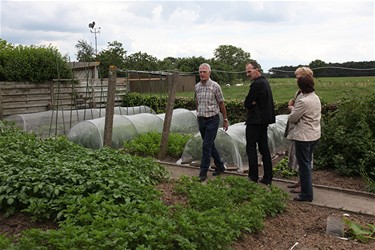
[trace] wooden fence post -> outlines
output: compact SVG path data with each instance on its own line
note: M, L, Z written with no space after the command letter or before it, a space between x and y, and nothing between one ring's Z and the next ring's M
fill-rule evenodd
M116 89L116 85L117 67L112 65L109 68L108 88L107 95L106 113L105 116L104 138L103 146L106 146L111 147L112 143L113 120L114 114L115 93Z
M159 161L160 160L164 160L167 154L168 140L170 130L173 111L175 100L177 86L178 78L178 73L174 72L172 76L173 77L168 77L168 99L167 103L165 116L164 120L163 129L161 140L160 148L158 156Z

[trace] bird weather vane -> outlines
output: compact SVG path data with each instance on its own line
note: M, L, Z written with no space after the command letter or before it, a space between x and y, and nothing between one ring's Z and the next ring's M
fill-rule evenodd
M97 34L101 33L100 32L101 27L95 28L95 21L91 22L93 23L89 23L88 27L90 28L90 32L93 33L94 33L95 37L95 54L97 57Z

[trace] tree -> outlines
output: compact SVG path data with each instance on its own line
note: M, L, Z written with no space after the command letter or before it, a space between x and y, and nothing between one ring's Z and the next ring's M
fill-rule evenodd
M322 76L326 70L324 69L318 69L323 67L327 65L326 64L324 61L317 59L313 61L309 64L309 66L312 70L313 68L314 74L315 77L320 76Z
M100 77L108 77L109 70L109 66L113 65L117 67L119 69L125 69L126 52L121 43L117 41L112 41L114 42L108 42L108 45L106 49L102 51L98 54L97 59L100 63L100 66L99 71ZM125 75L126 73L120 71L116 74L120 77Z
M90 62L94 61L95 57L95 54L94 49L91 44L87 44L89 43L85 40L80 40L79 39L78 44L75 45L75 48L78 50L76 54L77 61L82 62Z
M160 61L159 60L159 64L158 69L161 70L173 70L177 69L177 63L178 59L173 57L167 57Z
M246 63L251 59L250 57L250 53L246 52L242 49L231 45L220 45L214 52L214 60L228 65L229 66L230 66L233 71L244 71L245 69Z
M151 71L156 70L158 66L159 62L157 58L146 53L142 53L140 50L139 52L129 55L126 59L125 67L128 69L132 70Z
M237 74L235 74L228 78L228 80L233 81L237 80L236 79L245 77L245 74L239 75L238 76L238 72L244 72L246 64L248 63L251 58L250 53L246 52L242 49L234 46L232 45L220 45L214 52L214 61L221 65L227 65L226 69L233 72L237 72Z

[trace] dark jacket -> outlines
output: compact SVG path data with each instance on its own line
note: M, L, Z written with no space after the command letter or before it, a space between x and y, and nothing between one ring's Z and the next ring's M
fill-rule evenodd
M275 123L275 112L273 98L271 89L269 83L264 76L260 76L251 83L249 92L245 100L244 104L247 109L247 119L246 124L257 125L266 125L270 124Z

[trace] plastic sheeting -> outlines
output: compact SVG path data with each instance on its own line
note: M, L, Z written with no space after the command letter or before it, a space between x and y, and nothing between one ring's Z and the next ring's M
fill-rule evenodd
M71 128L80 122L87 120L98 119L96 118L105 117L105 108L101 109L91 109L69 110L52 110L43 112L24 114L12 115L4 118L4 120L15 122L15 125L28 132L33 132L39 136L45 137L68 134ZM133 107L115 107L114 114L123 115L132 115L142 113L150 113L155 114L155 111L146 106L137 106Z
M132 139L142 134L150 132L162 132L164 124L165 114L160 114L156 115L148 113L143 113L135 115L121 117L115 116L113 123L112 148L121 148L124 142ZM104 138L104 130L105 118L100 118L81 122L72 128L68 134L68 139L87 148L97 149L103 146ZM181 108L173 110L171 123L170 132L186 134L194 134L199 131L196 112ZM221 123L223 120L222 115L220 115Z
M226 165L232 168L236 168L240 173L249 168L248 167L248 161L246 151L246 138L245 131L246 127L245 123L238 123L228 127L228 130L219 129L215 142L215 145ZM284 137L284 133L288 115L278 115L276 118L276 123L269 125L268 130L268 141L271 154L271 158L280 153L286 152L288 140ZM190 139L186 145L183 153L178 163L187 164L196 161L200 161L201 158L202 140L199 132ZM258 153L259 162L261 162L261 155Z
M123 147L124 142L132 139L141 134L149 132L157 132L161 133L163 128L163 120L159 117L153 114L147 113L143 113L139 114L126 116L122 115L114 115L112 133L112 147L117 149ZM68 139L87 148L98 149L104 146L104 139L105 117L81 122L74 126L68 133Z

